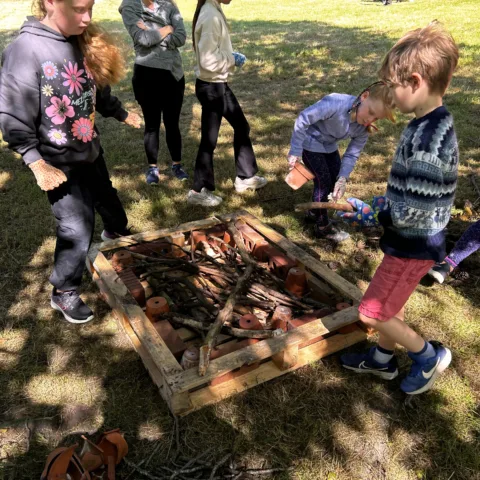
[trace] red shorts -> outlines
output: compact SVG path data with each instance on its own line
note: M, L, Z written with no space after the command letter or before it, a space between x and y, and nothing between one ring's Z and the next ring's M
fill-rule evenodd
M367 317L383 321L388 320L396 315L404 306L422 278L428 272L435 262L431 260L423 260L395 257L385 254L384 258L374 275L366 292L365 293L359 306L359 312Z

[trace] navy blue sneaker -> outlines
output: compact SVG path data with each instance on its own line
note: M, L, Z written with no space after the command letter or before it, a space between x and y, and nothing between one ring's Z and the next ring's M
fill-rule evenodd
M400 387L406 394L413 395L422 393L431 389L438 375L442 373L449 365L452 359L451 351L439 342L431 341L430 343L436 351L436 355L425 360L422 357L409 352L408 355L413 361L410 371L406 378L402 380Z
M159 171L157 166L150 166L147 171L146 176L146 180L147 184L152 185L158 185L159 181Z
M365 373L374 375L386 380L392 380L398 376L398 367L396 358L394 356L388 363L384 364L380 363L374 360L373 356L376 347L372 347L367 353L355 353L343 354L340 358L342 366L357 373L365 374Z
M182 181L186 181L189 177L187 173L183 170L183 168L181 164L172 164L171 168L174 176L178 179Z

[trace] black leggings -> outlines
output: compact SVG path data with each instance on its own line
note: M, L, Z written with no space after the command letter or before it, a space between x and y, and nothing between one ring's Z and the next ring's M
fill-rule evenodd
M328 194L332 192L337 178L339 174L341 163L341 159L338 151L330 153L319 153L303 150L302 158L304 163L311 172L315 175L314 180L314 188L312 198L312 202L328 202ZM311 211L317 216L316 223L320 226L327 226L329 223L328 211L325 209L316 209Z
M196 95L202 105L201 128L201 140L195 166L193 189L198 192L204 187L211 191L215 190L213 155L217 143L220 126L223 116L234 129L234 151L237 175L242 178L249 178L255 175L258 170L257 164L249 134L250 128L240 105L227 83L211 83L196 79Z
M185 86L185 81L184 77L177 81L170 71L162 69L148 67L135 64L132 81L135 98L141 107L145 122L144 143L148 164L157 164L159 149L159 135L162 112L166 135L166 142L173 162L180 162L182 158L182 140L179 126L180 114L183 102Z

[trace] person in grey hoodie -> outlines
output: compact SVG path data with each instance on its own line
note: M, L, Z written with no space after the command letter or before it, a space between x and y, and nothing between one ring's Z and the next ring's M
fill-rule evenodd
M84 323L93 319L93 312L81 299L78 292L94 227L94 208L99 211L105 226L102 238L106 239L127 233L127 216L109 178L95 122L96 111L132 126L140 128L140 116L125 111L117 98L111 95L109 84L119 80L122 73L122 58L119 51L98 28L90 24L93 0L70 0L34 0L41 20L30 16L20 29L20 34L3 52L0 76L0 128L10 149L21 155L25 163L32 171L40 188L46 192L57 224L57 236L53 272L50 278L53 288L51 306L62 313L67 321L74 323Z
M182 17L175 3L171 0L123 0L119 8L125 26L133 41L136 56L132 81L135 97L142 109L145 122L144 143L148 165L146 180L149 185L159 184L159 174L157 163L159 148L159 133L162 115L166 134L166 141L172 160L172 172L175 177L183 181L189 178L182 166L182 139L179 126L180 116L184 96L185 82L181 55L178 49L185 44L186 34Z

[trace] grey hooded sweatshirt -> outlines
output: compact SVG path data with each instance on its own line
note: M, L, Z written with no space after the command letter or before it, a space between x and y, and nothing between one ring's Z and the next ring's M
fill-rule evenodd
M184 45L186 40L186 33L182 17L177 7L171 0L155 0L154 11L147 8L141 0L123 0L119 8L125 26L132 39L136 55L135 63L147 67L169 70L178 82L183 76L182 58L178 49ZM174 29L173 34L162 38L158 29L170 24ZM139 21L143 21L148 29L143 29L137 26Z
M97 110L103 117L113 117L122 122L128 115L117 98L111 95L111 87L97 89L94 79L84 62L84 58L79 47L77 36L66 37L46 26L33 17L29 17L21 28L19 35L3 52L0 76L0 127L4 139L12 150L21 155L27 165L41 159L65 171L78 163L94 163L100 152L99 134L95 126L95 114Z

